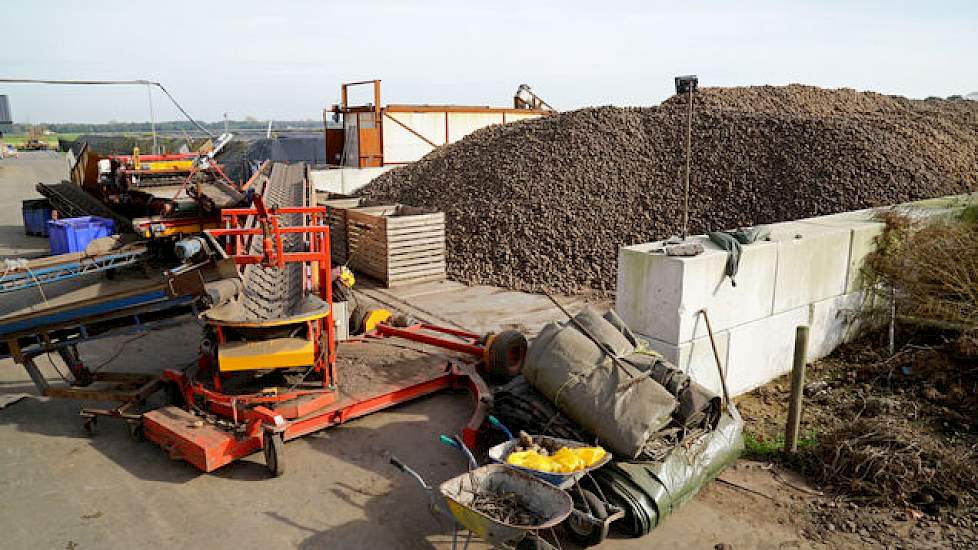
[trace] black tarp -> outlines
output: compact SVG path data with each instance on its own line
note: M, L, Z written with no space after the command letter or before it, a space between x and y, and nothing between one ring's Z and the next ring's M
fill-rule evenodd
M320 134L312 135L292 135L273 138L263 138L248 140L235 140L228 144L218 157L228 177L235 181L246 181L264 161L292 163L303 162L313 165L325 163L324 137Z

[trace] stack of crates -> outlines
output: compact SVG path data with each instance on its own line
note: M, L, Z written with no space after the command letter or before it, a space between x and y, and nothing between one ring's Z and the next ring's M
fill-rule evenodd
M83 252L89 243L96 239L112 235L114 230L114 222L110 219L91 216L57 220L51 220L47 222L51 254L56 255L78 252Z
M47 222L52 219L52 209L51 205L47 199L31 199L22 201L22 213L25 232L27 235L47 237L48 233Z

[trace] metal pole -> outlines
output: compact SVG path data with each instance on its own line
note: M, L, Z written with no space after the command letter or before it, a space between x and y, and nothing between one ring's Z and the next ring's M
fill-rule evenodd
M794 360L791 383L791 390L784 448L785 453L794 453L797 449L797 444L802 406L803 391L807 358L807 350L809 331L809 326L797 326L796 333L794 355Z
M713 353L717 367L725 402L729 404L730 398L727 386L724 369L720 359L719 353L712 328L707 311L705 308L699 311L699 312L704 318Z
M889 292L890 306L890 316L888 330L888 351L890 356L895 355L895 338L896 316L895 288L891 287Z
M157 141L157 135L155 123L155 116L152 95L152 89L150 84L147 84L146 87L148 98L150 115L151 129L153 141L153 154L160 154Z
M688 236L689 199L691 153L691 132L693 101L693 92L691 88L688 94L688 111L686 141L686 161L683 212L682 237L684 241Z

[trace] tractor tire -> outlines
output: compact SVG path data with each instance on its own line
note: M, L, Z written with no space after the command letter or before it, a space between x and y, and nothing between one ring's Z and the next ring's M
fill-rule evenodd
M519 375L526 355L527 343L525 336L520 332L513 330L507 330L494 335L489 342L489 347L486 359L485 370L491 380L498 383L505 383Z

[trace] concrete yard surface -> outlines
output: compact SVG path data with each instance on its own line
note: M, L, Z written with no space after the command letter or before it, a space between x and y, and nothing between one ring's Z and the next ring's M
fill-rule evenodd
M7 358L0 365L0 421L0 547L5 549L200 548L405 548L450 548L451 527L432 518L418 484L388 464L394 454L434 484L463 472L466 464L456 452L437 443L437 435L458 432L471 413L471 397L464 393L443 393L378 413L285 444L285 476L271 479L259 454L205 475L184 462L172 461L155 444L130 440L124 423L102 420L94 436L86 435L77 411L87 403L39 398L25 371ZM770 469L742 460L713 483L644 539L627 539L615 534L600 548L712 548L721 542L736 548L809 548L801 534L805 493L781 482ZM533 334L547 321L564 317L544 296L446 282L392 290L366 288L366 293L409 314L478 331L519 328ZM82 358L90 365L111 370L149 372L185 367L197 356L200 328L192 318L181 318L167 328L144 333L114 336L80 346ZM7 256L45 251L44 239L20 238L12 228L20 226L19 200L31 197L40 172L64 165L60 155L0 160L0 187L4 201L0 214L0 253ZM51 383L59 381L58 364L41 359L38 363ZM579 300L559 298L573 312L585 304ZM28 396L10 404L5 398L22 394ZM26 160L39 165L20 171ZM563 548L575 546L562 536Z

